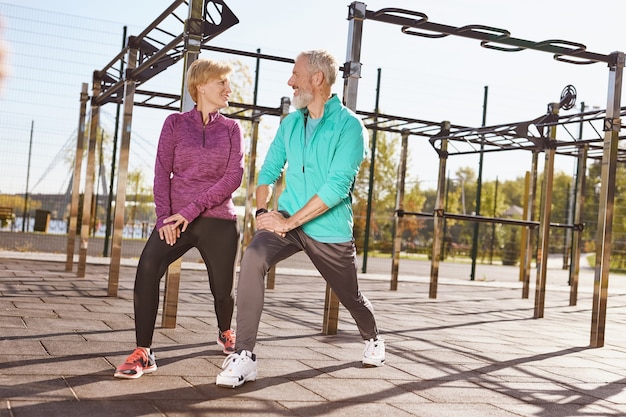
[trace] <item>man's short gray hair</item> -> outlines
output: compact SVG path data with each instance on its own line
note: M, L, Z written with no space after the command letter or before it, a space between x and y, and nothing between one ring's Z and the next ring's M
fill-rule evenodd
M338 65L334 57L326 50L312 50L301 52L298 56L298 58L303 57L308 57L308 69L311 74L317 71L321 71L323 74L325 79L329 86L332 86L336 80L338 72Z

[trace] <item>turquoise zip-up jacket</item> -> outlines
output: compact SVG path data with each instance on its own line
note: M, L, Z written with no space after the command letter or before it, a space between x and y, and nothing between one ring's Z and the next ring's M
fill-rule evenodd
M302 225L304 232L315 240L326 243L338 243L351 241L353 237L353 213L351 203L351 191L360 166L367 154L368 134L361 120L349 109L343 105L337 96L333 95L325 104L324 114L307 144L305 140L305 114L303 109L291 113L284 118L270 147L259 174L257 184L262 185L274 185L285 167L285 188L278 200L278 208L292 215L300 209L316 194L330 208L327 212Z

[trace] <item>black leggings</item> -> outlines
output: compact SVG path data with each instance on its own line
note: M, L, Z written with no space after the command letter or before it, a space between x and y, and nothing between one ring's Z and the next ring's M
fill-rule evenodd
M234 307L234 273L239 241L239 229L237 221L202 217L191 222L172 247L160 239L158 230L153 230L142 252L137 269L134 290L134 305L136 338L137 346L151 347L159 304L160 282L170 264L182 256L193 247L197 248L203 258L208 274L210 289L214 299L214 307L219 330L224 331L230 329Z

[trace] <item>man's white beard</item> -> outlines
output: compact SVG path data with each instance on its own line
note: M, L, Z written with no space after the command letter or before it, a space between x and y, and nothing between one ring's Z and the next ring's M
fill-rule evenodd
M311 92L305 92L301 90L300 90L298 95L293 97L292 104L296 109L302 109L308 106L308 105L313 99L313 93Z

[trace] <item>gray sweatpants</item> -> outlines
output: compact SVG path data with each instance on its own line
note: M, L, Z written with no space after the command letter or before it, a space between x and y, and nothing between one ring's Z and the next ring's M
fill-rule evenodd
M357 278L356 249L353 241L342 243L322 243L311 238L303 232L300 227L289 232L283 237L265 230L257 231L252 241L245 251L241 261L236 300L237 309L236 328L236 349L253 351L255 345L264 302L264 279L269 269L280 261L285 259L300 251L305 252L343 305L350 313L354 319L361 335L364 340L377 337L378 332L372 306L369 300L359 292Z

